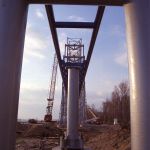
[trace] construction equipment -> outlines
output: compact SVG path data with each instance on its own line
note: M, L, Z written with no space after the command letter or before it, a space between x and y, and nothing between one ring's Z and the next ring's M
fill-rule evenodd
M87 109L87 113L91 113L89 114L93 117L92 118L85 120L85 123L94 124L98 124L96 125L102 124L102 122L100 118L96 116L95 112L88 106L86 107Z
M55 90L56 78L57 74L58 62L56 54L54 56L54 60L52 68L52 73L50 87L49 91L49 95L47 99L48 102L48 106L46 108L46 114L44 118L44 121L47 122L51 122L52 120L52 113L53 105Z

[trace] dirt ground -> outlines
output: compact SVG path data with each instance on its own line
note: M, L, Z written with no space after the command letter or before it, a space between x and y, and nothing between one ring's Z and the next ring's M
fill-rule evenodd
M115 125L105 125L97 126L95 125L90 127L86 127L84 134L83 132L85 143L86 146L93 150L131 150L130 141L130 134L129 130L125 129L122 129L119 125L113 126Z
M91 149L92 150L131 150L130 145L130 134L129 130L125 129L123 129L118 125L86 125L84 128L80 129L81 132L84 140L85 146ZM62 130L56 127L56 124L22 124L18 123L17 126L17 133L16 146L16 150L37 150L41 149L48 150L59 145L59 136L63 134Z
M18 123L17 126L17 133L16 146L16 150L40 150L38 149L50 150L50 149L59 145L59 138L62 133L61 129L57 128L56 125L57 124L22 124Z

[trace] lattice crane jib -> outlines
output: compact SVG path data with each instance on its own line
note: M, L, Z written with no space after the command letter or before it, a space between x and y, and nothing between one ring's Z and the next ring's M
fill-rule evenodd
M52 68L52 72L51 81L50 85L48 99L47 97L48 104L46 108L46 114L44 118L45 121L48 122L52 121L52 112L54 99L55 91L56 79L57 73L58 63L57 56L56 53L54 56L54 60Z

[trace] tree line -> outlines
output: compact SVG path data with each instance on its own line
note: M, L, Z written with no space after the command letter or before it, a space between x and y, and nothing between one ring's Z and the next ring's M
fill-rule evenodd
M117 119L119 124L124 125L129 125L130 123L130 98L129 89L129 85L127 81L122 81L119 85L115 86L114 89L111 94L110 98L106 98L106 99L102 104L102 105L101 109L95 109L95 107L92 107L92 109L99 118L102 123L107 124L113 124L115 118Z

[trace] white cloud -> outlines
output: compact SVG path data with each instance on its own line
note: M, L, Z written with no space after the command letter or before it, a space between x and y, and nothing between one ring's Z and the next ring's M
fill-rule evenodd
M123 29L120 25L116 25L112 26L112 27L110 32L111 36L121 36L121 37L125 36Z
M120 53L116 55L115 60L116 63L124 67L128 67L127 53L127 51L124 51L120 52Z
M120 45L122 46L119 48L121 50L117 52L114 57L114 61L119 65L126 68L128 67L128 60L127 51L127 47L126 42L122 42L124 43Z
M83 21L84 23L85 19L84 18L79 16L73 15L70 16L69 15L67 19L70 20L78 22L82 22Z
M39 9L36 9L35 13L38 18L41 19L45 19L43 12Z
M59 41L61 42L59 42L61 54L64 55L64 51L67 37L67 34L65 32L61 32L63 33L60 33L60 37Z
M119 49L121 49L121 51L115 55L114 61L118 64L123 67L127 67L126 68L128 67L128 62L127 51L127 47L125 42L122 46L123 47Z
M24 91L34 91L43 90L47 90L47 88L42 87L37 84L33 83L35 84L31 83L27 82L28 83L22 82L21 81L21 85L20 89L21 87L21 92Z
M44 52L44 51L48 46L48 42L49 42L47 38L43 36L38 32L33 29L31 25L30 24L27 28L27 30L25 40L25 45L24 50L25 50L24 54L24 58L25 62L29 62L30 61L30 57L32 57L42 60L40 59L44 59L46 57L43 52Z
M87 101L88 105L91 105L93 104L97 107L95 108L99 108L101 106L102 102L104 102L106 99L111 97L111 94L114 89L114 87L120 83L120 81L119 80L105 79L100 81L101 84L94 84L94 87L93 86L91 91L91 83L90 85L87 81L86 83L87 95ZM94 81L92 82L94 83Z
M25 83L21 85L20 99L19 104L19 110L18 117L24 119L34 118L43 119L46 111L47 101L48 94L48 90L46 87L45 89L40 86L33 84L27 84ZM60 106L61 98L61 91L56 91L55 93L54 106L53 113L53 117L54 119L58 119L59 117ZM38 113L35 113L36 112Z

